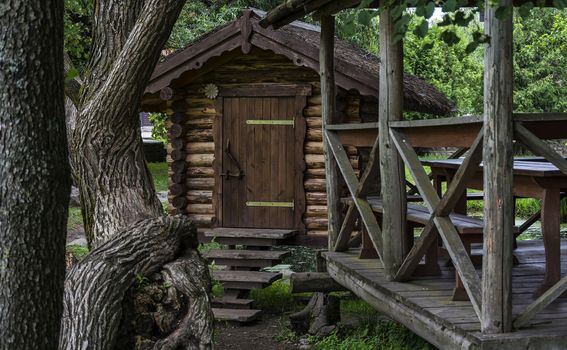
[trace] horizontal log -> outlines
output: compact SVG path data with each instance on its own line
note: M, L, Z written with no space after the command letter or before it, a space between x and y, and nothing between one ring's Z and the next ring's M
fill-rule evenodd
M171 183L169 186L169 193L174 196L181 196L186 194L187 188L185 184L181 184Z
M170 153L170 158L174 161L184 160L186 158L187 154L185 150L181 149L172 149Z
M317 217L306 217L305 219L304 217L304 222L307 228L307 229L314 230L320 230L327 229L328 225L328 221L326 217L325 218Z
M309 205L326 205L327 203L327 196L326 192L306 192L305 197L306 195L306 204Z
M310 154L305 154L305 162L307 167L310 168L324 168L325 166L325 159L324 155Z
M319 128L308 128L306 132L306 140L309 141L317 141L321 142L322 140L322 130Z
M314 236L328 236L328 231L326 230L307 230L306 233L307 235Z
M326 205L307 205L305 210L304 217L308 218L313 217L322 217L326 218L328 213L328 209Z
M323 292L327 293L341 291L346 291L346 289L331 278L329 274L325 272L307 272L303 273L292 273L290 277L290 287L291 293L319 292Z
M304 187L305 191L310 192L325 192L326 190L326 183L325 179L309 179L304 181Z
M316 95L313 95L308 97L307 100L307 104L311 106L316 105L321 105L322 102L322 98L320 94Z
M168 120L172 123L169 125L174 124L182 124L184 123L186 118L184 114L182 113L174 113L173 110L168 110L165 112L168 114ZM166 112L171 112L169 113Z
M304 153L307 154L320 155L324 154L323 143L324 142L309 142L309 141L305 143L304 149ZM345 145L344 148L348 155L351 156L356 156L358 153L357 148L353 146L347 145Z
M215 182L215 178L188 178L185 184L187 184L186 185L188 189L197 190L212 190L214 186Z
M168 137L171 139L176 138L180 138L184 137L185 134L188 129L188 127L184 124L182 124L172 123L168 129L167 128Z
M305 117L307 128L316 128L320 129L322 126L322 118L320 117Z
M189 116L192 115L202 115L202 114L215 116L214 115L216 114L216 110L214 106L210 106L195 108L188 108L185 112L185 114Z
M306 117L321 117L322 115L322 110L320 105L316 105L314 106L309 106L303 110L303 115Z
M188 154L185 159L188 164L189 167L200 167L204 166L208 167L212 166L214 159L214 154Z
M201 118L191 119L186 120L185 125L188 129L212 129L213 119L212 117L205 117Z
M213 215L197 214L187 214L187 216L197 227L202 228L210 227L213 219Z
M323 168L307 168L304 173L304 179L321 179L325 178L325 169Z
M179 150L184 148L185 140L184 138L172 138L174 139L170 139L167 145L167 150L169 154L172 150Z
M172 183L180 184L185 183L187 178L187 174L184 172L180 173L175 173L169 174L169 177Z
M186 171L187 167L188 167L186 162L184 160L176 161L171 161L170 157L167 158L169 158L168 161L169 166L172 172L177 173L182 173Z
M185 209L188 203L188 201L186 197L184 196L176 196L171 199L171 204L174 208L183 210L184 209Z
M213 140L213 134L212 129L191 129L189 130L188 130L185 136L185 140L188 142L212 142Z
M212 200L213 192L212 190L191 190L191 189L187 191L186 196L189 202L189 203L200 204L212 204Z
M187 142L185 145L185 150L189 153L214 153L215 147L214 142Z
M213 178L214 176L214 169L211 167L189 167L186 172L187 172L188 177L195 178Z
M186 207L186 212L189 214L214 214L214 212L212 204L188 204Z

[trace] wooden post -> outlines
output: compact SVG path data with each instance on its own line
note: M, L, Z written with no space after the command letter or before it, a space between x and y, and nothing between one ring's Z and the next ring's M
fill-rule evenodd
M484 333L495 333L510 332L512 323L512 281L513 225L513 199L512 195L513 183L513 107L512 103L513 87L513 26L512 17L500 20L495 15L497 7L490 6L487 0L486 7L485 33L491 38L485 49L484 86L484 188L486 195L484 205L485 224L484 231L484 255L483 260L481 328ZM512 6L512 0L502 0L498 6Z
M337 122L335 85L334 52L335 20L333 16L322 16L321 21L320 62L320 74L322 105L322 122L323 134L327 125ZM341 227L340 216L340 196L339 179L340 173L332 152L325 137L323 137L325 158L327 202L328 214L328 244L329 250L332 250L336 242Z
M381 190L384 208L382 229L383 235L383 261L387 277L393 279L403 261L404 241L403 237L406 233L406 207L405 174L404 165L393 144L389 132L388 121L403 120L403 45L401 41L394 42L395 31L390 9L385 9L380 15L380 56L381 60L379 78L379 114L380 164L382 184Z

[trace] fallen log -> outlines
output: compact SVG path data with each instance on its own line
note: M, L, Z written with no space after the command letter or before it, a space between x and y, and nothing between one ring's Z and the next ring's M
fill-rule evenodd
M290 277L290 289L292 293L315 292L326 292L347 291L348 290L331 278L329 274L325 272L308 272L304 273L293 273Z

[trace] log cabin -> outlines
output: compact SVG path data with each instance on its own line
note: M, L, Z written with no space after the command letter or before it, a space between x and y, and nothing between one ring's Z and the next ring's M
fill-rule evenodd
M142 108L144 112L164 112L169 117L166 124L168 131L167 160L169 167L169 212L187 214L201 229L216 228L290 229L299 233L293 241L298 244L327 245L327 202L322 130L323 105L319 72L319 50L320 30L318 26L296 21L278 30L261 27L258 23L266 13L252 9L246 11L237 19L209 32L183 49L170 55L157 65L145 92ZM367 126L377 122L379 58L345 42L336 40L336 103L337 117L341 122L360 123L359 135L364 136ZM404 75L404 105L406 110L443 116L453 112L454 104L431 85L414 76ZM349 160L357 173L361 167L368 149L354 147L356 141L346 148Z
M498 12L502 7L523 6L523 0L503 0L497 3L484 2L484 32L491 40L484 44L484 115L420 120L404 120L407 87L403 73L403 40L398 40L396 8L381 3L356 0L284 0L260 21L260 26L277 29L307 15L321 23L320 62L324 151L327 155L325 167L329 242L326 252L322 252L328 276L390 318L401 323L439 349L565 349L567 344L566 301L567 282L565 257L567 246L561 239L559 220L560 198L567 193L567 160L548 144L548 140L567 139L567 113L518 113L513 110L513 15L501 17ZM383 64L375 81L379 84L379 102L378 123L361 138L359 125L341 122L336 116L334 87L339 79L335 32L335 14L345 9L357 7L361 4L381 8L379 15L380 60ZM539 199L543 208L516 228L514 221L515 196ZM349 163L345 147L354 143L373 148L364 172L357 174ZM460 147L454 159L422 161L416 152L417 147ZM467 189L483 190L484 217L466 216ZM519 234L537 220L541 221L541 240L515 241ZM539 158L514 158L513 145L519 143ZM355 221L361 227L362 247L352 244ZM404 167L408 169L416 186L408 192ZM381 189L378 197L368 191L368 185L378 184ZM541 1L537 7L562 7L554 1ZM410 203L410 193L419 193L421 205ZM346 182L349 193L344 197L339 179ZM416 6L441 6L439 2L427 1ZM339 210L342 203L349 205L345 216ZM416 225L423 228L417 237L411 229ZM438 178L443 176L447 186L444 192ZM363 254L365 247L374 254ZM433 170L428 175L423 166ZM476 246L471 252L471 238Z

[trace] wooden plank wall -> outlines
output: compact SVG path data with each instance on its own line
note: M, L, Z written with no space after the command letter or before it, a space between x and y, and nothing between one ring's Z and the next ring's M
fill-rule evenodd
M215 83L220 87L240 85L247 83L311 83L313 87L313 94L307 98L307 105L303 113L307 123L304 151L306 166L304 177L304 186L306 197L306 209L303 220L309 235L320 236L327 236L327 216L324 160L321 127L321 101L320 86L317 73L309 69L296 66L286 58L254 49L251 54L239 57L203 76L183 88L187 105L185 125L187 129L184 148L186 152L187 176L185 181L187 202L184 211L200 228L210 228L215 215L215 206L213 198L213 188L215 184L214 167L214 148L213 121L217 112L215 100L205 98L202 89L207 83ZM360 104L361 98L356 92L338 91L337 108L344 122L351 123L360 122L360 110L378 110L374 102L366 103L369 107L361 108ZM346 146L353 168L358 172L358 157L356 148ZM171 168L172 160L171 156L172 148L170 143L167 148L168 153L167 160L169 166L170 186L173 185L171 178L173 172ZM179 208L174 207L170 196L169 211L174 212ZM170 117L173 112L170 107L165 111ZM166 127L170 127L173 123L168 119ZM248 71L243 75L243 67L248 67Z

